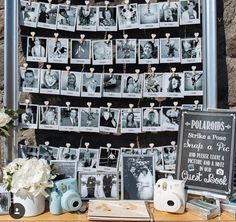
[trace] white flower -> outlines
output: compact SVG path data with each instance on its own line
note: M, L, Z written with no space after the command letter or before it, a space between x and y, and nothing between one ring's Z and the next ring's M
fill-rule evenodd
M9 115L4 112L4 110L1 110L0 113L0 127L3 127L7 125L12 119Z

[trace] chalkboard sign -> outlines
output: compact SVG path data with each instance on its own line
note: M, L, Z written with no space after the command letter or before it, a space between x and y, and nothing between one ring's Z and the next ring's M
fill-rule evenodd
M183 111L181 114L181 120L180 129L178 137L178 146L177 159L176 178L182 180L186 180L186 186L191 189L209 191L214 193L225 194L227 195L232 193L232 179L234 163L235 131L235 121L236 115L232 113L213 112Z

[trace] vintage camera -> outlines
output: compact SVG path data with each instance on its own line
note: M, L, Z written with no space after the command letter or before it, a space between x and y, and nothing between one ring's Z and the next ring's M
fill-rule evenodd
M155 209L162 211L164 211L174 213L182 213L185 211L186 197L185 185L185 181L180 180L166 179L163 178L158 180L155 186L154 193L154 205Z
M77 183L75 178L70 178L61 180L55 182L54 187L50 195L50 206L49 206L51 214L61 214L66 212L70 212L79 211L82 205L82 203L80 195L77 188Z

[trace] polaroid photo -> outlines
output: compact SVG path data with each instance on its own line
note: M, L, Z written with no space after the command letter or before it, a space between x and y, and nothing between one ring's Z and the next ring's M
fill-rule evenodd
M164 147L163 148L163 156L164 166L165 170L175 170L176 164L177 150L172 146L166 146Z
M0 215L7 214L9 214L9 209L11 205L11 196L9 191L8 193L5 189L3 184L1 182L0 184Z
M142 122L142 131L145 132L156 132L161 131L161 107L143 107L142 110L142 117L143 115Z
M198 38L197 42L196 39L196 38L189 38L185 39L181 39L182 52L181 61L182 64L193 63L201 63L202 61L202 53L201 38Z
M130 109L121 109L121 133L141 133L142 123L142 109L136 108L134 108L131 113Z
M97 29L97 31L117 31L117 8L114 6L109 6L107 7L103 6L99 6L98 9L99 17L99 21Z
M57 26L57 21L58 9L58 5L56 4L51 4L51 5L44 3L40 3L38 17L38 22L37 27L49 29L53 29L56 30Z
M165 96L163 92L164 76L164 74L158 73L144 73L144 82L143 97L161 97Z
M184 95L189 96L195 95L198 96L202 96L203 94L203 71L194 71L196 72L190 71L184 71L184 82L185 80L184 89Z
M70 54L71 60L71 64L90 64L91 62L91 40L87 40L87 39L82 41L79 39L71 39L71 46L70 50L71 56Z
M40 107L40 116L39 129L56 130L60 129L59 128L58 113L59 107L57 106L47 106L43 105L41 106Z
M112 40L109 41L105 40L96 40L92 41L92 50L93 54L92 55L92 59L93 65L109 65L113 64L113 54L112 50L113 48L112 44Z
M87 106L86 108L80 108L80 132L99 132L100 113L100 108L90 108L90 110Z
M121 199L124 200L153 200L154 196L155 174L154 154L150 155L123 155L122 158L121 182Z
M57 16L57 29L60 30L70 31L74 32L75 30L76 24L76 20L78 12L77 13L78 8L73 6L69 6L69 7L66 5L59 5L59 8Z
M53 175L54 174L59 175L64 178L77 178L77 161L63 160L51 160L50 163Z
M160 27L159 20L159 7L158 3L152 3L148 4L140 4L138 5L139 9L139 28L142 29L151 29L158 28Z
M77 161L79 156L79 149L77 148L71 148L63 147L59 147L58 158L58 160L64 160Z
M47 39L48 51L48 62L51 63L62 63L67 64L68 62L69 43L69 40L67 39L63 39L49 38Z
M48 164L49 164L51 160L57 160L58 158L59 148L57 147L43 145L39 145L39 159L43 159L47 160Z
M141 155L142 153L142 149L138 148L129 148L131 147L125 148L126 147L121 147L121 155L128 154L134 154ZM120 162L122 162L121 158L120 157Z
M70 131L79 132L79 119L80 121L79 114L79 108L77 107L69 107L69 110L68 107L59 107L59 130L64 131Z
M123 5L118 5L117 8L118 18L119 30L122 30L135 29L139 28L138 17L138 4L136 3L131 3L133 4Z
M116 42L116 63L119 64L123 64L136 63L136 53L137 49L136 43L136 39L117 39Z
M162 107L161 118L161 130L164 131L178 131L180 122L180 117L181 107L165 106Z
M181 55L180 50L181 52L180 43L180 38L168 38L170 39L165 38L161 38L160 41L160 63L180 63L180 59Z
M41 70L40 87L40 93L43 94L60 94L60 82L61 72L60 70L42 69Z
M39 8L39 4L35 2L31 2L31 4L30 5L28 1L25 1L21 0L20 3L21 6L20 7L21 12L20 15L20 25L30 27L36 28L37 27Z
M111 97L120 98L121 96L121 92L122 78L122 74L109 74L105 73L103 76L103 97Z
M113 172L117 172L119 167L120 157L120 149L110 148L104 147L100 147L100 151L98 167L98 171Z
M78 189L81 196L82 200L97 199L119 199L119 176L117 173L107 172L93 172L89 173L81 172L80 171L78 180L79 182L79 189Z
M28 37L27 40L27 56L26 60L28 61L35 62L46 62L47 60L47 42L46 38L36 37L33 40L32 37Z
M198 24L200 24L200 1L198 0L180 0L180 10L181 8L180 14L181 12L180 19L180 25Z
M21 103L19 105L20 110L22 110L22 112L23 113L19 114L19 127L22 128L28 128L37 129L38 127L38 119L39 109L38 105L29 104L25 104Z
M184 74L182 73L164 73L163 77L164 77L163 91L167 98L168 97L174 97L179 98L184 97L184 87L185 83L184 78Z
M27 68L21 67L20 70L20 91L25 92L35 93L39 93L39 87L40 73L40 69L34 68Z
M108 109L107 107L100 107L100 119L99 130L102 132L113 133L117 133L118 131L119 119L120 113L120 109L116 109L112 108Z
M174 1L169 3L165 2L161 2L157 4L159 4L160 14L160 27L178 27L179 25L179 3L178 1Z
M102 94L102 74L98 73L82 73L82 81L81 96L84 97L96 97L100 98Z
M78 9L77 26L77 30L80 31L95 31L97 30L98 16L98 7L94 6L89 6L87 9L87 6L79 6Z
M139 39L139 45L138 43L139 49L138 47L139 51L138 53L139 57L139 64L158 64L159 62L159 39L153 39L155 40L149 39Z
M79 148L78 169L78 171L87 172L96 172L97 170L98 163L99 159L99 149L95 149Z
M59 94L64 95L71 96L75 96L79 97L80 96L81 88L81 73L79 72L69 71L62 71L61 74L61 93Z
M186 110L190 111L194 110L199 111L203 111L203 105L201 104L182 104L182 110Z
M122 93L122 97L127 98L142 98L143 84L143 75L141 74L122 74L123 78Z
M32 146L24 145L20 144L18 148L18 158L29 159L35 158L38 159L39 157L39 147L37 146Z

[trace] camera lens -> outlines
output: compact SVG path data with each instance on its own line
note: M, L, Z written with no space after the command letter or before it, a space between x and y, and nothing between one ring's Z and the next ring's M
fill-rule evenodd
M168 206L174 206L174 202L172 200L168 200L170 201L167 201Z
M80 202L76 201L72 204L73 206L74 207L78 207L79 203Z

